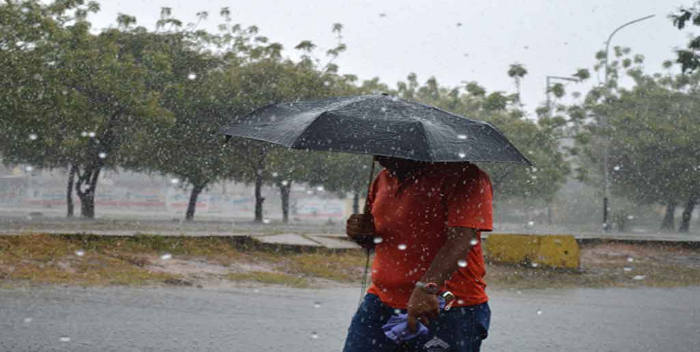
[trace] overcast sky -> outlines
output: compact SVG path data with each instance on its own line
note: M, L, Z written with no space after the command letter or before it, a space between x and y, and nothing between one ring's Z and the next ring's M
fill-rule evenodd
M523 101L530 112L545 100L546 75L569 76L579 67L592 68L594 52L603 48L607 38L614 29L631 20L653 14L657 17L624 28L613 37L612 45L629 46L636 53L645 55L647 72L661 72L661 62L673 58L673 48L685 46L688 33L675 29L667 15L682 6L690 6L693 0L455 0L412 1L408 0L361 1L307 0L265 0L243 1L211 0L186 1L148 0L101 1L102 11L90 18L98 29L114 24L118 12L136 16L140 25L153 27L163 5L173 9L173 16L186 22L194 21L196 12L207 10L210 14L207 27L214 30L219 23L219 9L229 6L233 21L244 26L255 25L271 40L282 43L290 56L295 55L293 47L303 40L310 40L318 45L318 53L325 63L324 51L335 45L336 39L331 31L333 23L343 23L343 37L349 49L336 61L342 73L354 73L364 80L377 76L392 87L411 72L416 72L421 83L434 75L442 85L456 86L465 81L476 81L490 90L514 91L514 84L506 73L511 63L522 63L529 72L523 83ZM570 83L567 89L585 91L587 87Z

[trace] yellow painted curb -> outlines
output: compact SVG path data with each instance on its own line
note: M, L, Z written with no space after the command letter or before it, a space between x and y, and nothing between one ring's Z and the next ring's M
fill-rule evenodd
M580 252L578 244L573 236L569 235L538 235L516 234L489 234L486 243L486 252L490 261L495 263L518 264L556 268L565 268L572 269L579 268L580 264Z

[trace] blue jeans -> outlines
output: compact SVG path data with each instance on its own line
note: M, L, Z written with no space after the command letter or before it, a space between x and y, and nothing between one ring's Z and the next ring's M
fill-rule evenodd
M346 340L343 352L389 351L393 352L414 351L427 351L431 352L444 351L480 352L481 341L486 339L490 320L490 309L487 303L472 306L452 308L449 312L441 311L437 320L430 322L428 336L420 336L399 345L384 335L382 327L394 313L394 309L382 303L376 295L367 294L352 320Z

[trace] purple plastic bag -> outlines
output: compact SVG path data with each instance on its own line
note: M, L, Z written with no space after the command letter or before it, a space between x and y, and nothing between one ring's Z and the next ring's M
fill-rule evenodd
M402 314L392 315L386 324L382 325L382 330L387 337L396 343L399 344L416 337L420 335L427 335L429 331L428 328L419 321L417 321L417 333L411 334L408 328L407 313L400 313ZM445 300L441 297L439 297L440 310L444 309L445 305Z
M396 343L399 344L420 335L428 335L428 328L420 322L417 322L418 331L413 334L409 332L406 313L396 315L392 315L387 323L382 326L385 335Z

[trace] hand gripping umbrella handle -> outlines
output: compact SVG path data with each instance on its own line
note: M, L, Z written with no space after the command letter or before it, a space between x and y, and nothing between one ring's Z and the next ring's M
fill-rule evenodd
M367 193L365 201L364 209L363 213L365 214L369 214L370 210L369 196L370 196L372 181L373 181L373 177L375 164L375 157L373 157L372 160L370 169L369 180L367 188Z

